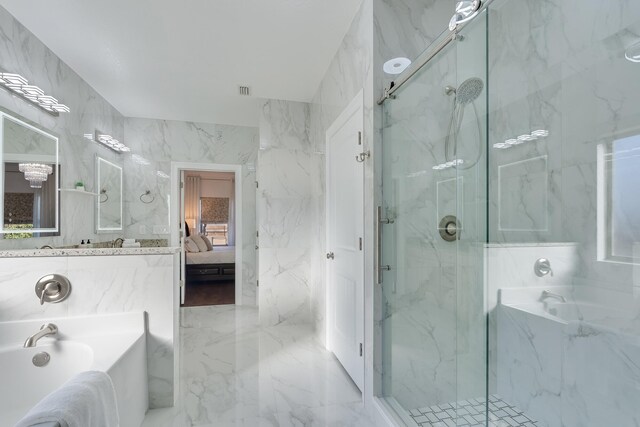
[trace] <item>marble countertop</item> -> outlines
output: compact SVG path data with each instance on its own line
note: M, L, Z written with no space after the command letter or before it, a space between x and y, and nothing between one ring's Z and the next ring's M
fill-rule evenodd
M180 248L176 247L143 247L139 248L77 248L55 249L40 249L0 250L0 258L31 257L50 257L73 256L103 256L126 255L154 255L173 254L179 252Z

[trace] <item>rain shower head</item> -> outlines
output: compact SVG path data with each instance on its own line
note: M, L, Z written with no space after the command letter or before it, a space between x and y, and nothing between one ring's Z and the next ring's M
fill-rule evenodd
M468 79L461 83L455 91L456 97L456 102L460 104L467 104L476 100L484 88L484 84L481 78L473 77Z

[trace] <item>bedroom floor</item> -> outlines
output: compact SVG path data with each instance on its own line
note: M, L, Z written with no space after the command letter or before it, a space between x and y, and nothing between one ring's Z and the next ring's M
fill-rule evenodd
M310 325L259 327L257 308L227 306L181 308L180 347L180 403L174 408L150 410L142 427L236 426L259 427L294 426L373 427L377 425L363 407L360 393L332 354L326 351L314 338L314 333Z
M188 284L186 289L185 302L181 307L191 307L215 305L224 305L235 304L235 280L230 281L216 282L204 282Z

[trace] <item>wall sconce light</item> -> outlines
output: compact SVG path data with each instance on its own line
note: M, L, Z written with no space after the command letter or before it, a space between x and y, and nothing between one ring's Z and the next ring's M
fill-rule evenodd
M24 100L40 108L54 116L59 116L59 112L70 112L70 109L66 105L59 103L57 99L51 96L45 94L43 90L37 86L33 85L29 85L28 80L19 74L2 72L0 70L0 87L4 88L15 96Z

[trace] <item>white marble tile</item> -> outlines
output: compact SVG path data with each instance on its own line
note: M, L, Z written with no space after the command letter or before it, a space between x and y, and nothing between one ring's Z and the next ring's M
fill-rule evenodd
M256 262L256 178L255 167L258 151L258 128L173 121L127 118L124 125L128 145L132 148L132 152L145 158L150 164L140 164L128 155L125 162L125 208L124 219L127 237L138 238L166 238L168 233L154 234L154 226L169 229L170 180L160 177L155 173L159 170L170 174L170 162L184 162L230 164L242 165L243 191L243 267L243 304L256 305L256 283L257 279ZM157 197L152 204L142 204L138 196L148 189Z
M173 270L174 254L150 255L44 257L0 258L0 281L5 296L0 304L0 320L41 319L45 320L60 317L69 317L100 313L116 313L143 310L147 312L149 333L147 339L147 364L151 407L171 406L173 399L174 387L173 383L174 363L173 345L174 335L174 305ZM40 305L34 290L36 281L43 276L54 273L62 274L70 280L72 288L69 298L61 303Z
M182 309L181 337L180 398L176 408L150 411L143 425L147 427L208 426L288 426L292 425L345 426L370 426L383 425L370 408L365 408L360 401L360 394L334 357L320 346L315 339L312 326L306 325L261 327L257 309L231 306L214 306Z
M35 285L40 278L49 274L61 274L65 275L68 269L68 259L61 257L45 258L4 258L0 259L0 287L3 296L0 302L0 321L23 320L30 319L64 317L68 315L69 300L54 304L48 304L41 305L35 292Z
M324 157L316 155L309 136L310 124L310 104L267 100L262 103L260 118L260 147L258 169L259 192L258 211L260 240L259 263L260 274L259 303L261 309L260 318L264 325L303 323L311 323L311 294L312 254L319 254L320 230L316 225L319 221L317 200L321 195L321 187L315 183L322 180L320 164Z

